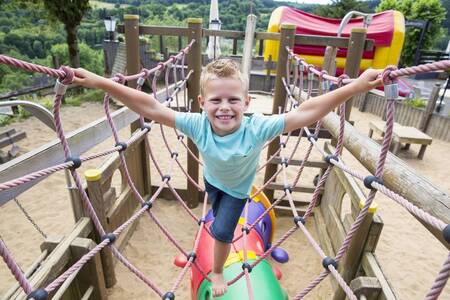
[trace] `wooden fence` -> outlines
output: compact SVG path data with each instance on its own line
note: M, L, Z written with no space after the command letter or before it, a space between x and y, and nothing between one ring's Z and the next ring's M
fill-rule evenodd
M424 119L427 117L426 109L416 108L406 104L406 100L396 102L395 107L395 121L400 124L406 126L411 126L420 129ZM383 117L385 104L384 92L375 90L365 94L361 94L355 97L354 98L353 106L358 107L360 111L367 112ZM450 117L432 113L426 128L425 133L435 138L448 142L450 141Z

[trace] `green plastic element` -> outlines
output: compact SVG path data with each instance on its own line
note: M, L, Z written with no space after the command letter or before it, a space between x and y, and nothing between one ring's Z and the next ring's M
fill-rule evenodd
M263 300L288 300L288 295L281 287L275 275L274 274L270 265L266 260L262 260L250 273L251 283L254 295L254 299ZM227 293L221 297L213 298L216 300L249 300L245 277L245 275L234 284L228 287ZM205 280L204 280L198 289L197 300L213 300L211 287L211 283ZM242 263L235 263L224 269L224 278L228 281L236 277L242 270ZM249 260L249 264L252 264L254 260Z

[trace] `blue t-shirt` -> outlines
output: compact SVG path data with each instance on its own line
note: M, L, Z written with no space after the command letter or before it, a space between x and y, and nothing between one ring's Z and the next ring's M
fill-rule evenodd
M261 114L255 114L250 117L244 116L240 127L234 132L224 136L220 136L214 133L207 117L206 113L186 113L176 112L175 127L189 137L196 145L203 158L204 164L204 177L209 183L236 198L247 198L251 190L251 187L256 174L256 170L259 162L260 153L265 142L279 135L283 132L285 124L285 119L283 115L264 116Z

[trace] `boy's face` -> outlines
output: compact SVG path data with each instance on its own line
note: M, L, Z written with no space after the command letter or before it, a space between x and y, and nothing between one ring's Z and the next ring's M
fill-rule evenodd
M243 116L244 111L247 109L251 98L247 95L245 95L240 80L227 78L220 78L207 81L204 88L204 97L200 96L198 98L201 108L205 111L214 131L217 135L222 136L229 134L237 130L240 126Z

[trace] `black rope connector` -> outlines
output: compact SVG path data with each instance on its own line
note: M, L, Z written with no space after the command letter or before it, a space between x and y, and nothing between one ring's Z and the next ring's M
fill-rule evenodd
M175 294L171 292L168 292L164 294L162 298L162 300L174 300L175 298Z
M450 224L449 224L444 228L443 233L444 238L450 245Z
M249 274L250 272L251 274L252 269L251 265L246 262L242 264L242 268L243 270L247 269Z
M179 154L177 153L179 152L172 152L171 155L172 160L173 158L177 158Z
M383 180L381 178L371 175L367 176L366 176L363 181L366 188L373 190L374 189L371 184L374 182L376 182L382 185L384 185Z
M45 289L41 288L34 291L27 295L27 299L42 300L47 300L48 296L48 292Z
M127 149L128 146L126 142L119 142L114 146L116 147L120 146L121 148L117 151L121 152Z
M328 266L331 265L337 270L338 269L338 265L336 261L332 258L327 256L328 257L326 257L322 260L322 264L325 269L329 271Z
M338 85L336 83L332 83L330 86L330 91L336 90L338 87Z
M285 167L288 167L288 160L289 159L286 158L282 159L282 160L280 164Z
M291 185L287 184L285 184L283 188L284 191L287 195L288 191L290 193L292 193L292 189Z
M196 260L197 256L195 252L193 252L195 251L191 252L187 255L187 260L189 261L192 257L192 262L194 262Z
M317 137L313 134L308 134L307 137L310 142L312 142L311 139L315 141L317 141Z
M184 135L178 135L177 138L178 140L182 140L184 137Z
M167 178L167 182L169 182L171 178L171 176L167 174L163 176L162 177L162 181L165 181Z
M68 157L66 160L66 162L72 162L73 164L71 168L72 169L76 169L80 167L82 163L81 159L78 157Z
M294 105L293 103L293 108L295 109L299 107L299 104L295 103Z
M141 126L141 130L148 130L148 132L150 132L152 128L151 124L145 123Z
M147 211L151 209L153 205L151 201L149 201L151 200L147 201L143 203L142 202L142 207L146 207L146 209Z
M285 142L281 142L279 143L280 147L285 148L286 148L286 143Z
M169 97L168 97L166 101L170 103L171 102L173 101L173 97L171 96Z
M113 233L108 233L106 234L101 237L101 241L103 242L104 240L109 239L109 240L111 244L114 243L117 238L117 236Z
M295 216L294 219L294 223L296 226L300 226L297 224L300 222L304 225L306 221L303 217L299 216Z
M328 164L332 164L331 161L332 158L334 161L338 161L339 160L338 156L334 155L327 155L324 159Z
M243 226L241 229L241 231L246 233L248 235L250 232L250 228L246 226Z
M198 223L199 227L202 223L204 224L206 222L204 218L200 218L202 219L199 219L197 223Z

